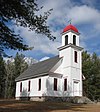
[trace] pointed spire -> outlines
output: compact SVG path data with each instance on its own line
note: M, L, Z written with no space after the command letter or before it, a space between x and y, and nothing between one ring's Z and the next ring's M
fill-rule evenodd
M71 26L72 19L70 19L69 18L68 23L70 23Z

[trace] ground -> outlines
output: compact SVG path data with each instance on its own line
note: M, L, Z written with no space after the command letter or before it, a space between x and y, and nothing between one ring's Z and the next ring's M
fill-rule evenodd
M65 103L59 102L40 102L24 101L8 100L0 100L0 112L100 112L100 106L99 102L98 104L72 104L64 102Z

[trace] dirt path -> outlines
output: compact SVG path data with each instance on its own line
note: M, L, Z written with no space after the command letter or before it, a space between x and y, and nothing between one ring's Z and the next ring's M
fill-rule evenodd
M86 105L88 104L82 105L78 105L67 103L51 102L37 102L23 101L7 100L0 100L0 112L100 112L100 104L92 104L88 105L90 104Z
M59 110L49 111L52 112L100 112L100 105L96 104L90 104L92 105L88 104L90 105L84 105L80 106L76 105L78 106L72 106L72 108L63 110Z

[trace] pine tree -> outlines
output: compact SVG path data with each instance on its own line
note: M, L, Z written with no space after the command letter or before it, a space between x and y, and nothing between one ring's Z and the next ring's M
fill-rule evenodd
M15 92L16 88L15 90L16 86L15 79L25 70L26 70L28 66L24 59L24 55L23 54L19 54L17 53L15 57L14 62L8 61L6 64L6 76L5 91L5 98L14 98L15 96Z
M82 59L83 63L82 61L82 67L83 73L86 79L83 81L83 89L84 95L88 97L92 100L100 100L100 85L99 87L100 83L100 58L95 54L97 53L93 53L91 56L87 51L83 52L82 57Z
M43 34L47 36L50 39L54 40L55 38L56 37L52 36L50 29L49 31L49 26L47 26L47 21L49 14L50 16L51 8L49 11L45 12L44 11L44 15L42 15L38 13L41 9L43 7L39 8L37 2L36 4L36 0L0 0L0 54L5 48L8 49L12 49L17 50L15 49L22 50L29 50L30 48L26 45L23 43L23 39L22 38L19 34L15 34L14 30L12 30L9 26L9 24L14 25L13 20L17 26L20 26L27 27L31 30L33 30L37 33Z
M85 80L83 82L83 94L88 97L89 92L88 87L89 89L89 84L88 80L91 73L90 74L91 70L91 68L90 70L91 66L92 62L91 64L90 54L86 53L88 52L86 51L82 53L82 72L85 77Z
M25 62L24 57L26 57L22 54L19 54L17 51L17 54L16 54L14 63L15 67L15 76L16 74L15 78L19 76L28 66L29 65Z
M97 100L100 99L100 86L99 88L100 82L100 58L95 54L97 53L93 53L91 58L92 62L92 65L91 70L92 68L91 80L90 81L91 83L89 84L93 85L89 87L91 87L91 91L90 91L93 95L93 100Z
M15 67L15 72L14 76L15 74L14 79L14 83L13 94L15 97L15 88L16 86L15 79L28 68L28 64L25 62L24 57L26 57L22 54L17 53L15 57L14 65Z
M6 76L5 69L5 64L2 57L0 55L0 98L4 98L5 90L5 80Z
M6 76L5 89L5 98L10 98L14 97L14 89L15 79L14 75L15 77L15 67L14 62L8 61L7 62L5 66L6 68Z

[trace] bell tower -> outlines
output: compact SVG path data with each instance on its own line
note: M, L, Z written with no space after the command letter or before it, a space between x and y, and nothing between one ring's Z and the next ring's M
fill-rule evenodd
M72 44L76 46L79 46L79 36L80 34L76 28L75 26L74 28L74 26L70 24L71 25L69 25L66 27L64 29L62 33L62 46L69 45L67 44Z
M62 64L62 68L63 78L67 78L68 87L68 91L65 93L67 97L68 95L70 96L82 96L82 56L81 58L82 49L84 48L80 47L79 42L79 38L80 38L79 36L80 34L77 28L74 26L70 24L71 25L66 26L63 30L62 35L62 46L58 48L59 50L59 57L62 57L63 59Z

